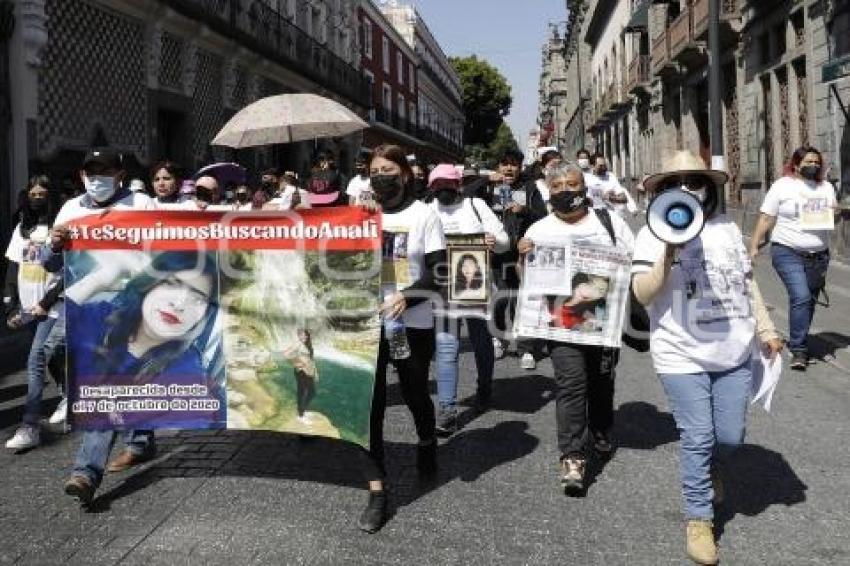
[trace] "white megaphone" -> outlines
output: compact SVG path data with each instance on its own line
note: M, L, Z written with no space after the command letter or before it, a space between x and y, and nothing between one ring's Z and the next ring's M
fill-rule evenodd
M682 245L697 237L702 231L705 221L705 212L701 203L697 197L683 189L671 189L662 192L653 198L647 209L647 225L652 234L664 242L675 245Z

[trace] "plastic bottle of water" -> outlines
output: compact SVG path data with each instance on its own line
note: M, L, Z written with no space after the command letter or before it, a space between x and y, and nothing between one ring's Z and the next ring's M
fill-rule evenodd
M388 342L390 358L396 360L408 359L411 354L409 343L407 338L405 325L401 316L394 319L386 318L384 321L384 327L386 338Z

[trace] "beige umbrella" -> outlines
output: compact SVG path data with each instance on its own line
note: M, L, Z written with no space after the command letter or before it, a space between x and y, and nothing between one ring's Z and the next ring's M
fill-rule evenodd
M313 94L300 93L278 95L261 99L247 106L235 114L213 139L212 145L216 145L240 148L308 140L318 138L344 136L367 128L368 124L349 109L333 100Z

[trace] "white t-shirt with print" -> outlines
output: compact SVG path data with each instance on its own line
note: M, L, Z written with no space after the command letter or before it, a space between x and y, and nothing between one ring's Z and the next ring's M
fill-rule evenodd
M460 202L447 206L440 204L436 198L429 205L439 216L445 235L476 234L492 234L496 240L494 248L494 253L504 253L509 249L510 243L509 237L502 223L481 198L463 198Z
M755 320L752 311L747 281L752 277L752 268L740 231L735 223L723 216L716 216L707 221L700 235L680 248L662 289L647 308L650 321L650 348L656 372L660 374L685 374L709 371L722 371L738 367L750 358L755 331ZM648 272L664 255L664 244L644 225L636 239L632 273Z
M588 191L588 196L592 201L594 208L606 208L622 217L628 212L633 214L637 209L636 204L629 193L620 183L616 176L608 172L602 177L591 172L584 174L586 184ZM606 196L609 193L626 197L626 203L611 203Z
M426 204L420 201L415 201L405 209L396 213L382 212L383 237L382 244L382 295L386 296L405 289L420 278L425 272L426 266L424 260L425 255L446 248L443 230L438 214ZM407 327L423 329L434 328L432 300L426 300L404 311L403 320Z
M289 210L293 209L293 203L297 190L299 197L299 201L298 205L303 208L311 208L310 203L309 194L307 190L300 189L293 185L286 185L282 191L276 196L270 200L268 204L276 206L281 210Z
M836 202L834 187L826 181L818 183L803 180L788 176L784 176L773 183L764 198L760 212L776 218L776 224L771 235L771 242L784 245L802 251L813 252L825 250L828 246L829 238L829 230L810 230L805 227L804 211L814 210L831 214Z
M94 214L97 214L105 210L153 210L157 208L154 199L144 193L129 193L106 208L98 207L94 206L90 197L86 194L67 200L60 210L54 222L54 225L62 225L79 218Z
M356 175L349 181L345 194L354 199L353 204L360 205L369 202L374 202L371 197L372 191L369 177Z
M51 252L49 244L50 232L48 224L40 224L34 227L27 238L21 235L21 225L17 224L13 232L6 253L7 259L18 264L18 298L22 310L26 311L37 305L58 279L58 274L46 272L42 263ZM48 316L54 318L59 314L52 308Z
M535 243L558 243L567 240L597 245L611 246L612 242L609 233L599 219L597 214L591 210L584 218L576 223L566 223L553 213L531 225L526 232L524 237ZM626 223L616 215L610 215L617 246L631 253L634 249L634 235Z

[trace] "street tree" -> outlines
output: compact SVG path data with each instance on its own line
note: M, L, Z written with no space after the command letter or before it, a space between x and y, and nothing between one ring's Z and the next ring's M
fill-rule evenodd
M469 145L481 144L490 146L512 105L511 87L502 74L492 64L474 55L464 57L453 57L449 60L460 77L463 94L463 102L466 121L464 133L465 143Z

